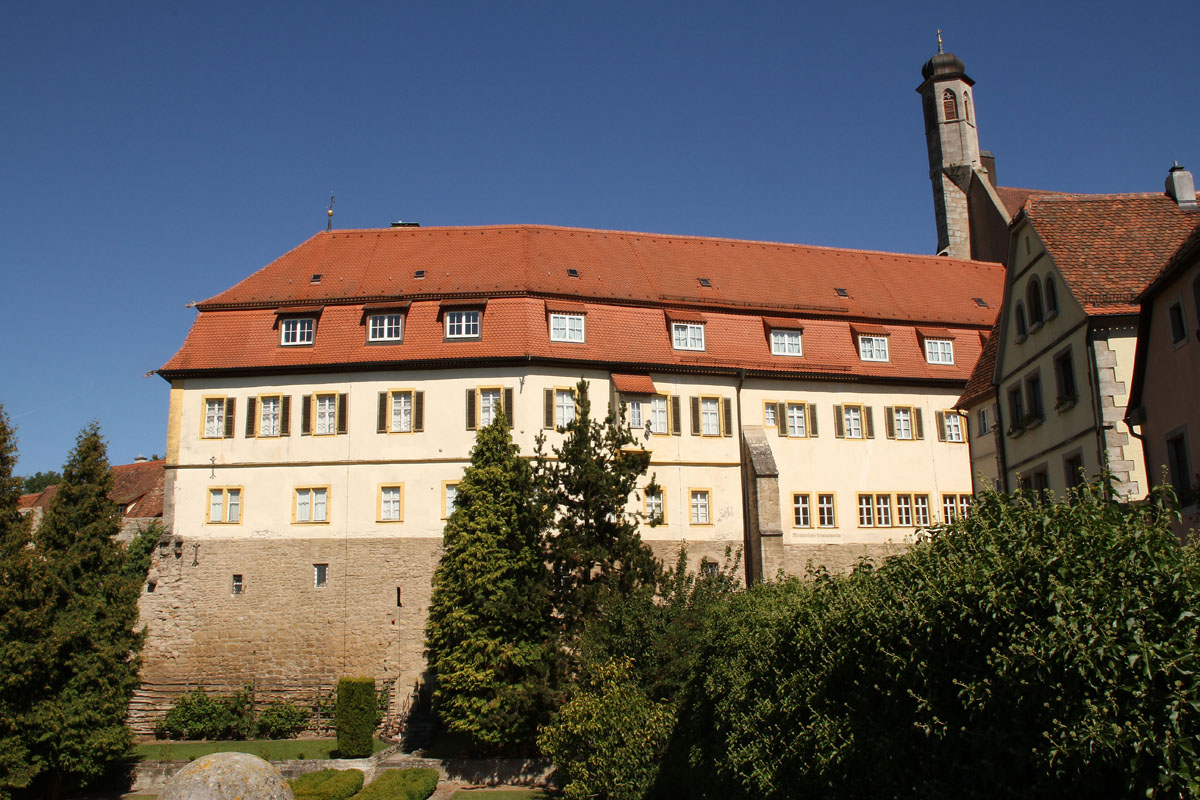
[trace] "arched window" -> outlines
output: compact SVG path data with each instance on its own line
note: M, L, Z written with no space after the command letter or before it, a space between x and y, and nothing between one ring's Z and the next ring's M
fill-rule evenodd
M944 120L949 121L958 120L957 100L953 91L947 88L943 93Z
M1027 335L1027 328L1024 307L1018 300L1015 311L1015 320L1017 335L1017 339L1024 339Z
M965 121L970 122L971 120L970 101L969 94L970 93L964 92L963 97L963 106Z
M1047 275L1045 282L1045 302L1048 315L1056 315L1058 311L1058 307L1056 285L1052 275Z
M1030 280L1027 289L1027 300L1029 307L1029 320L1030 324L1035 325L1044 322L1044 315L1040 282L1035 275Z

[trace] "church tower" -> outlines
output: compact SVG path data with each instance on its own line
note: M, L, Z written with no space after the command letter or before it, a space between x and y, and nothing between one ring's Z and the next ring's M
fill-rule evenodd
M974 81L966 75L964 63L953 54L943 52L940 30L938 36L938 52L922 66L923 83L915 90L921 95L938 234L937 253L959 258L972 258L971 225L968 202L973 177L988 182L987 170L981 159L972 93Z

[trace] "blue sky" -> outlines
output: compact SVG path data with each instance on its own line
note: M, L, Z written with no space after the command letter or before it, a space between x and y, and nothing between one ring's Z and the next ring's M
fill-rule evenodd
M115 464L165 451L168 384L143 374L164 364L181 343L195 315L185 304L214 295L323 228L329 192L337 194L335 227L382 227L399 218L429 225L531 223L747 238L924 254L936 244L919 99L920 65L935 52L937 27L977 83L974 95L982 146L995 152L1001 184L1083 192L1160 191L1172 160L1200 170L1200 107L1193 81L1200 3L727 2L155 3L12 2L0 27L3 124L0 128L0 260L4 277L0 326L1 402L18 428L21 474L60 467L82 426L99 419Z

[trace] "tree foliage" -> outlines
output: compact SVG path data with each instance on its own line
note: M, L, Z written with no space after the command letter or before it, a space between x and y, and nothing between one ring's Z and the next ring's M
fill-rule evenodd
M1200 570L1196 548L1180 546L1171 533L1161 497L1125 512L1096 485L1073 493L1064 504L1041 503L1033 497L988 495L966 517L876 568L866 562L847 577L816 572L811 580L757 586L733 600L726 614L714 617L676 727L658 788L660 796L731 797L929 797L1194 796L1200 789L1195 765L1200 718L1200 622L1196 615Z
M645 586L655 587L662 568L639 535L639 515L628 513L628 504L649 464L649 453L639 446L619 413L610 412L601 423L592 418L587 382L581 379L576 388L576 416L566 427L562 444L552 448L553 460L542 458L540 445L541 479L547 506L553 513L553 533L545 539L545 558L550 570L550 593L556 619L566 640L582 632L585 620L596 612L606 594L627 595Z
M56 471L39 471L34 474L23 478L22 493L27 494L32 494L42 491L50 486L58 484L62 482L62 475Z
M491 752L530 746L550 707L554 650L548 623L550 608L540 542L547 514L535 494L531 466L519 457L503 416L479 431L469 467L458 485L455 508L445 527L445 552L434 574L432 597L426 632L430 666L437 676L433 705L441 721L452 731L469 735L477 747Z

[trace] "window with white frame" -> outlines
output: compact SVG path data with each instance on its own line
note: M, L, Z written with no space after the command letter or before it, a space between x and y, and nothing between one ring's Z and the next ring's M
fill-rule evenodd
M654 490L647 489L645 493L645 515L648 521L657 523L664 521L664 500L661 488Z
M263 437L272 437L280 435L280 422L281 398L277 396L267 396L259 398L259 405L258 436Z
M672 324L673 344L674 349L705 351L704 325L697 323L681 323L677 322Z
M210 398L205 400L204 438L221 438L225 436L225 420L226 398Z
M208 523L239 523L241 506L241 488L215 487L209 489Z
M928 495L913 495L914 522L916 526L925 527L930 525L930 514L929 499Z
M312 344L314 340L315 324L315 318L289 318L281 321L281 345L289 346L294 345L305 345Z
M480 427L492 424L502 410L501 390L497 388L495 389L479 389L480 415Z
M793 437L802 438L807 437L806 414L806 404L787 403L786 412L787 417L786 424L788 428L788 436Z
M707 397L703 397L700 402L701 418L701 434L707 436L715 436L720 435L720 406L718 398Z
M858 523L860 527L873 527L875 523L874 508L874 499L873 495L867 494L862 494L858 496L858 510L859 518Z
M819 527L836 527L836 512L834 498L834 494L818 494L818 523Z
M323 523L328 521L327 505L328 497L328 489L324 487L304 487L295 490L295 523Z
M643 402L640 400L631 400L627 401L627 405L629 424L631 428L642 428L644 424L643 419Z
M368 341L374 342L401 341L403 332L403 314L398 313L371 315L368 319Z
M710 492L707 490L691 490L690 494L691 502L691 520L692 524L709 524L710 520Z
M880 361L885 362L889 360L888 349L888 338L884 336L862 335L858 337L860 353L860 359L864 361Z
M910 440L913 438L912 415L912 409L908 407L894 407L892 411L893 417L893 426L895 438L899 440Z
M578 314L550 313L550 340L561 342L577 342L581 343L585 341L585 316Z
M982 435L988 432L991 427L989 417L989 410L986 406L978 410L977 415L977 435Z
M655 434L669 434L669 426L668 398L665 396L657 395L651 398L650 405L650 418L649 420L651 432Z
M946 412L944 416L945 438L947 442L958 442L960 443L964 441L963 434L962 418L957 412Z
M960 517L965 517L968 513L973 500L973 496L969 494L961 494L959 497L959 513Z
M773 355L802 356L802 332L798 330L781 330L777 329L771 331L771 351Z
M768 402L764 404L764 426L776 426L776 403L772 402Z
M875 506L876 510L876 525L879 527L886 527L891 526L891 497L887 494L877 494Z
M413 391L392 391L391 396L391 409L390 432L413 432Z
M569 389L555 389L555 421L556 427L561 428L565 427L575 419L576 409L574 392Z
M805 493L795 493L793 496L793 521L794 527L811 527L812 520L811 518L810 495Z
M314 434L319 435L334 435L337 431L337 394L322 394L315 397L315 427Z
M445 311L445 336L449 339L479 338L480 334L480 312L476 310L466 310L462 311Z
M948 339L936 339L930 338L925 340L925 352L927 363L934 364L946 364L950 365L954 364L953 341Z
M958 516L958 500L957 495L943 495L943 520L947 523L955 521Z
M443 514L444 518L448 518L454 511L457 507L457 503L458 483L446 483L444 486L444 501Z
M328 583L328 563L319 563L314 565L314 588L321 588L327 587Z
M843 429L845 438L863 438L862 419L862 406L855 406L847 405L842 408L843 416Z
M402 486L397 485L380 487L379 508L379 520L385 522L397 522L402 520Z
M902 494L896 496L896 524L899 526L911 526L913 523L913 518L912 499L911 495Z

